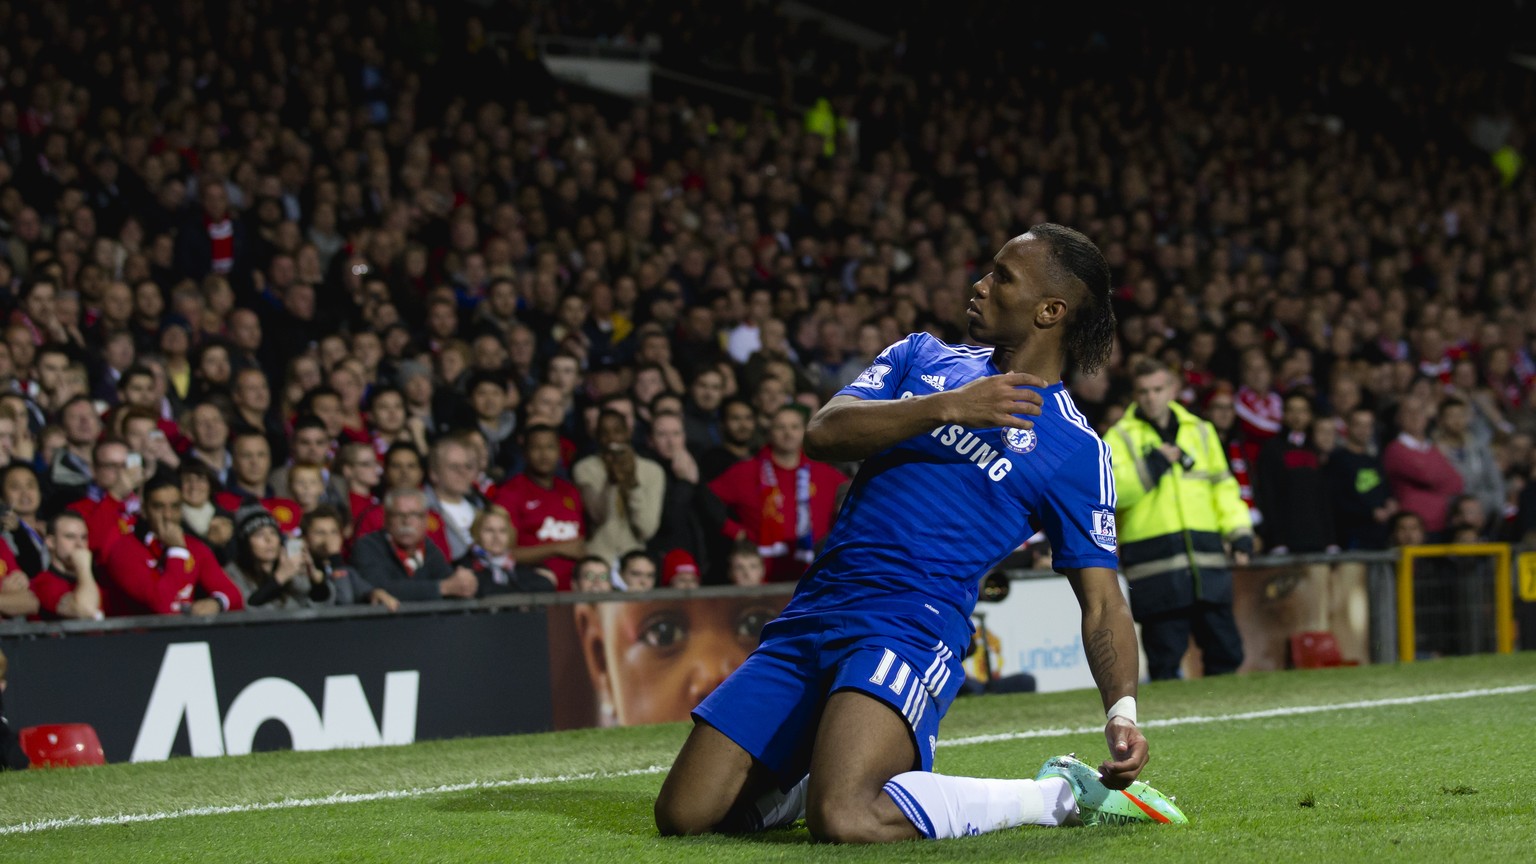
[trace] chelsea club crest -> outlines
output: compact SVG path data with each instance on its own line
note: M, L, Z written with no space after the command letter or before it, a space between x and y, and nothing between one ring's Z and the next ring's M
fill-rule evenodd
M1034 429L1011 428L1005 431L1004 440L1005 444L1009 449L1022 454L1032 451L1038 442L1038 437Z

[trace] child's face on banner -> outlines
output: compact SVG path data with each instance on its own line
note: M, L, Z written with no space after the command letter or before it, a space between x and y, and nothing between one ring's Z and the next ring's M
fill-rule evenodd
M601 603L576 607L577 628L600 705L605 706L605 722L621 725L681 721L757 647L763 626L777 615L784 601L776 598L715 598L707 599Z

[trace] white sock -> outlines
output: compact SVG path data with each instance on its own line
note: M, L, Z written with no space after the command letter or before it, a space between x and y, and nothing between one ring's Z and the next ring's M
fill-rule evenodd
M1069 783L1062 777L1050 777L1037 782L1044 804L1043 812L1037 824L1052 827L1067 824L1078 816L1078 805Z
M925 838L938 839L985 833L1027 824L1057 824L1051 814L1053 799L1045 796L1040 784L1033 780L1014 780L956 777L924 772L905 772L885 783L884 790Z
M787 825L804 818L808 775L787 792L781 792L776 789L760 797L754 804L758 814L760 827L765 830Z

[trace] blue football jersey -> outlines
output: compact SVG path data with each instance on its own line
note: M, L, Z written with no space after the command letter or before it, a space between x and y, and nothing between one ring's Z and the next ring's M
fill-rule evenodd
M784 617L836 609L866 611L927 609L940 617L946 642L965 643L981 577L1038 530L1050 540L1055 568L1116 567L1115 491L1110 452L1060 383L1040 390L1044 403L1032 429L968 428L948 423L866 458L854 480L822 551L805 575ZM887 348L858 379L838 393L865 399L899 399L956 389L975 379L1001 373L991 362L992 349L948 344L921 332Z

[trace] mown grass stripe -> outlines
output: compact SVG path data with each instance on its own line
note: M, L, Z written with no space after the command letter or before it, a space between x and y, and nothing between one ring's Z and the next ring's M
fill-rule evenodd
M35 821L0 827L0 836L31 833L67 827L132 824L161 821L191 816L222 815L390 800L409 799L433 795L478 790L488 790L599 779L620 778L662 773L668 766L655 765L644 768L611 772L599 771L548 776L536 776L490 781L476 781L427 787L359 793L335 793L326 797L294 798L259 803L188 808L162 812L91 817L72 817Z
M87 817L79 816L30 821L0 827L0 836L28 834L64 828L137 824L197 816L237 814L422 797L468 791L500 789L660 774L668 768L662 764L635 769L535 776L359 793L336 793L327 796L286 799L257 803L188 808L158 812ZM1509 686L1335 703L1283 707L1217 715L1195 715L1149 720L1141 724L1144 728L1162 728L1307 715L1335 711L1349 711L1536 692L1536 685ZM1095 733L1103 729L1096 726L1044 728L1007 733L963 737L939 742L939 746L951 747Z
M1138 724L1141 728L1156 728L1297 716L1344 710L1356 710L1525 693L1536 691L1536 685L1513 685L1502 687L1477 689L1434 694L1301 706L1294 706L1218 715L1191 715L1182 717L1147 720ZM1096 726L1062 727L972 736L938 741L938 746L967 746L977 744L1084 734L1102 731L1103 725Z

